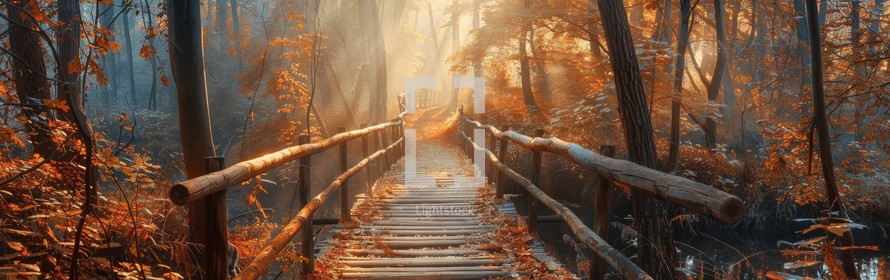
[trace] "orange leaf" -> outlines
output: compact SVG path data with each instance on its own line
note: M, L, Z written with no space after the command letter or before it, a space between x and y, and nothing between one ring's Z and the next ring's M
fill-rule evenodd
M156 52L154 48L150 45L144 45L141 49L139 53L142 58L146 60L149 60Z

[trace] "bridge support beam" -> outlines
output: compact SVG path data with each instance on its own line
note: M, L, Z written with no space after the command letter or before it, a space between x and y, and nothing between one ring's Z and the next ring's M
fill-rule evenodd
M313 272L314 255L313 234L313 224L311 219L307 220L302 229L301 255L305 258L301 259L302 267L301 273L305 276ZM307 156L300 158L299 165L299 185L300 209L302 209L309 204L309 196L311 188L310 182L311 162L311 156ZM300 135L298 139L300 145L307 144L311 142L309 135Z
M594 209L595 219L593 230L598 235L604 240L608 242L611 216L611 201L614 185L611 180L603 176L597 175L598 186L595 195ZM602 258L596 257L591 267L589 279L603 279L609 267L608 263ZM616 146L604 145L600 149L600 153L605 156L611 158L615 158Z
M503 198L505 191L506 185L509 180L507 179L504 171L498 170L497 180L496 195L497 198ZM500 139L498 151L498 159L506 160L508 146L510 141L507 139ZM510 125L505 125L502 127L503 131L510 131Z
M537 208L538 200L530 193L528 193L528 231L532 234L536 234L537 230L536 228L538 215ZM539 185L542 162L542 152L537 150L532 150L533 153L532 158L532 178L531 180L534 185ZM543 129L535 129L535 137L543 137L545 133Z
M211 195L207 198L207 214L210 216L203 219L190 221L190 226L207 228L207 236L202 240L204 251L204 261L203 266L206 273L206 279L228 279L228 228L227 221L228 219L226 201L226 190L222 190ZM205 166L207 174L225 169L224 157L207 157L205 160Z
M361 137L361 142L362 152L363 158L368 158L369 155L370 145L367 134ZM365 183L366 195L370 195L372 186L371 176L371 172L370 168L364 168L365 179ZM361 124L361 128L364 129L367 127L367 124Z
M340 199L341 221L349 221L351 218L351 209L349 192L350 186L348 180L344 181L340 189ZM343 142L339 147L339 156L340 174L345 173L348 169L348 165L347 161L348 157L348 142ZM346 127L338 127L338 133L342 133L346 132Z

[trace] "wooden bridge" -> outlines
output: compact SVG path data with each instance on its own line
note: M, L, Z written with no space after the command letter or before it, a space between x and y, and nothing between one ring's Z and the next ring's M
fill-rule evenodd
M404 114L391 122L347 132L313 143L304 135L299 145L224 168L211 168L222 164L207 163L209 174L175 184L170 191L170 200L179 205L199 204L214 216L190 221L190 227L209 228L207 235L191 237L206 248L200 256L206 279L225 279L227 275L227 235L225 191L276 167L300 160L299 185L300 211L234 279L260 279L288 243L300 233L302 276L317 271L320 278L437 279L507 278L538 275L532 273L553 273L562 278L573 276L560 269L560 264L541 250L540 242L533 238L538 224L538 205L546 207L571 228L574 237L595 254L589 279L601 279L610 268L624 279L653 279L647 273L606 242L611 214L609 210L613 182L725 223L734 223L743 216L744 204L736 197L706 185L609 157L614 155L614 147L602 147L602 154L555 138L543 138L543 131L536 131L534 138L511 130L506 125L502 130L472 120L460 112L460 123L455 133L443 139L406 138ZM596 193L596 218L592 230L569 209L550 197L537 187L544 152L572 161L604 178ZM340 173L328 186L309 200L309 169L311 156L332 149L338 149ZM320 238L313 236L313 214L334 194L339 194L341 216L338 224ZM503 214L516 215L514 207L502 198L507 181L520 185L528 199L526 231L516 230L515 219L505 219ZM501 162L512 144L532 152L531 178L526 178L510 167L522 164ZM355 206L349 203L348 181L363 169L368 191L359 195ZM348 143L355 140L361 141L362 160L352 167L347 166ZM419 157L403 159L407 147L412 150L416 144Z

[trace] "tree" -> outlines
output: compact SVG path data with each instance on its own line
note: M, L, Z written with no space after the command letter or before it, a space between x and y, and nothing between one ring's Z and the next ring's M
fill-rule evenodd
M369 100L369 111L371 123L381 123L386 121L387 107L387 77L386 54L385 45L378 13L377 1L359 1L361 17L361 21L367 35L369 67L369 87L370 91Z
M21 109L24 128L33 147L34 153L46 158L54 155L59 147L52 140L52 135L48 119L51 115L48 109L40 102L52 99L50 84L46 79L47 73L42 51L44 48L42 40L35 30L39 26L33 17L21 15L31 13L33 0L8 1L6 3L9 26L9 53L14 54L12 61L13 78L17 98L23 105Z
M814 124L817 132L822 171L825 183L829 212L836 212L842 217L846 218L845 209L839 193L832 152L830 132L830 125L827 118L822 63L822 54L821 37L818 22L816 0L807 0L806 5L807 18L809 26L810 48L811 52L813 77L812 82L812 88L814 112ZM841 250L842 267L848 279L860 279L854 260L852 248L854 244L851 230L846 230L840 238L840 245L849 249Z
M102 67L105 71L109 84L103 87L103 102L106 108L107 107L111 106L112 98L117 89L117 73L114 69L116 65L116 54L112 52L109 52L102 57ZM99 20L101 27L111 31L106 38L109 42L114 42L115 40L113 32L114 30L115 5L112 3L108 4L98 5L101 11L100 13Z
M714 0L714 5L718 50L717 61L710 81L707 87L707 95L709 108L703 128L705 135L707 148L712 149L716 147L717 139L717 119L712 107L716 105L720 90L723 84L726 67L726 34L724 20L724 0ZM726 92L727 95L732 93Z
M626 144L628 148L628 159L632 162L654 169L659 168L649 112L633 41L623 1L605 0L597 0L608 49L618 97L618 106ZM633 193L634 223L644 240L638 240L640 266L660 279L680 279L675 269L676 259L672 231L665 217L666 209L662 201L637 193Z
M179 120L181 135L181 142L187 177L192 179L206 173L205 158L215 155L214 145L212 135L205 77L200 8L200 0L179 0L168 2L168 21L169 51L172 71L176 86L179 108ZM209 215L209 198L190 203L188 211L190 220L205 220ZM211 228L190 227L192 241L199 244L207 244L203 242L211 235ZM207 279L221 279L228 276L216 275L214 271L208 271ZM219 248L205 248L206 251Z
M806 11L802 0L793 0L794 7L794 11L796 15L796 29L798 46L797 47L801 63L801 84L807 84L811 83L811 76L809 70L811 63L811 59L809 55L808 42L810 39L807 30L807 21L804 20Z
M124 51L126 52L128 67L128 73L130 94L130 99L133 105L137 104L137 99L135 81L135 76L133 50L130 26L130 19L131 2L128 0L122 0L122 4L124 11L122 17L125 41Z
M675 71L671 111L671 119L669 151L669 157L666 169L669 171L677 171L679 159L680 120L681 94L683 86L683 74L685 67L685 59L689 35L691 8L690 0L680 0L681 15L680 16L680 33L677 42L677 56L675 62Z
M75 235L74 252L80 252L80 245L87 216L93 214L93 204L98 197L97 192L95 188L98 184L92 165L92 159L93 141L92 132L86 120L82 105L83 97L80 75L80 40L82 32L81 28L82 24L80 4L80 0L58 0L58 17L62 25L57 35L58 51L57 71L62 82L58 85L58 99L64 100L70 104L70 109L61 113L62 119L72 124L81 138L81 142L84 147L82 155L79 150L66 152L66 158L73 158L79 165L84 167L83 175L84 185L84 202L81 206L81 213ZM78 260L79 254L74 254L70 274L70 279L78 279Z
M528 30L523 30L523 35L518 39L519 47L520 73L521 79L521 83L523 94L523 100L530 115L538 110L533 93L531 86L530 69L529 59L527 51L527 40L529 32ZM530 0L524 0L524 6L526 11L530 11Z

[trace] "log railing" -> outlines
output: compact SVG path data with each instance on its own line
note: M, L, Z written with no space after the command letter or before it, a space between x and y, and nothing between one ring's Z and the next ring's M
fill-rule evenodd
M604 239L608 237L608 222L611 217L610 208L612 186L610 182L620 184L634 190L663 200L675 205L710 217L724 223L735 223L744 215L744 203L737 197L709 186L684 178L664 173L623 160L610 158L614 155L614 147L604 145L601 149L602 155L573 143L569 143L553 137L544 139L542 130L536 130L536 137L530 137L510 130L509 126L504 126L504 132L490 125L484 125L467 117L461 109L458 131L462 146L467 154L472 156L475 151L483 152L486 160L475 164L489 166L486 170L494 180L498 197L502 196L508 179L516 183L529 193L528 230L534 233L537 220L536 204L541 203L550 209L570 227L576 237L596 254L598 263L606 263L625 279L652 279L649 275L621 253L609 245ZM596 194L595 202L596 216L595 230L590 229L569 209L550 197L538 187L543 152L560 156L598 174L601 183ZM532 180L526 178L500 161L506 157L510 142L532 151ZM471 137L474 129L483 129L489 140L488 144L481 147L475 143ZM590 279L600 279L604 273L603 268L594 268Z
M179 205L189 205L193 203L202 203L210 196L208 206L212 210L206 212L213 216L189 221L189 227L207 228L211 231L221 233L201 241L203 248L208 248L202 255L200 266L208 273L206 279L223 279L220 271L226 271L228 258L227 250L218 248L227 248L227 234L228 228L226 215L225 194L227 189L245 182L270 170L299 160L299 185L300 211L234 279L257 279L262 276L285 246L302 228L302 271L304 275L312 272L313 256L312 216L327 200L335 192L340 191L341 215L341 222L351 218L347 180L376 161L378 169L366 171L367 188L369 192L372 180L371 171L376 171L375 179L380 177L394 162L403 156L404 145L403 115L391 122L368 127L362 124L362 129L346 132L344 127L339 129L340 133L311 144L308 135L300 135L299 140L300 145L287 148L221 169L221 163L208 159L208 171L219 170L202 176L177 183L169 191L170 200ZM337 150L340 170L340 174L320 193L309 201L310 185L309 173L311 156L329 150ZM347 169L348 142L361 137L363 159L355 165Z

